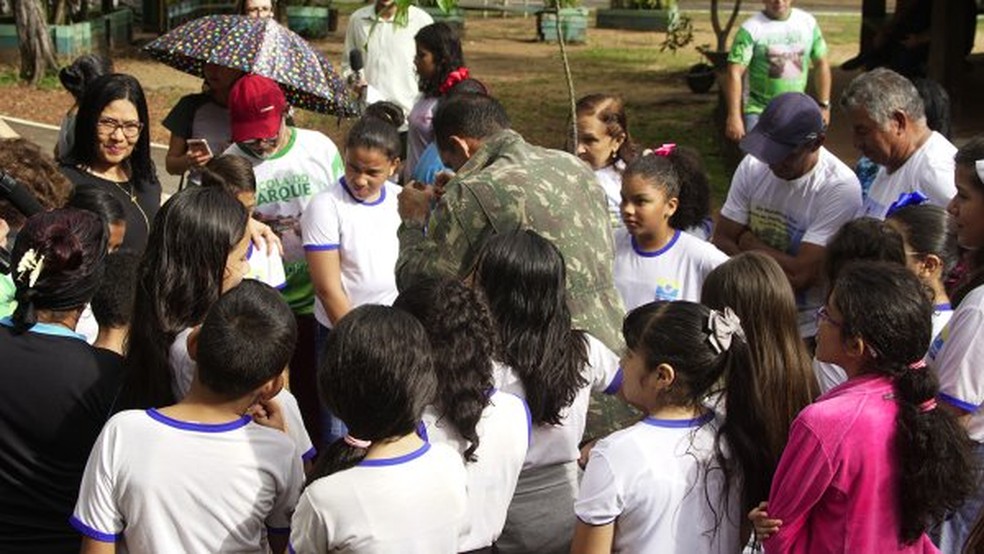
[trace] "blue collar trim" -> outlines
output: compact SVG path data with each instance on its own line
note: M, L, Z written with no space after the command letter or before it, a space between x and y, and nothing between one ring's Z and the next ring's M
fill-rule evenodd
M154 408L145 410L148 416L157 421L171 427L183 430L210 433L217 433L230 431L238 429L248 424L252 419L248 416L242 416L235 420L229 422L216 424L196 423L183 421L168 417Z
M681 231L679 230L675 230L674 234L670 241L663 247L655 251L645 251L640 248L634 236L631 237L631 244L634 251L639 255L645 257L656 257L663 254L673 247L680 237Z
M952 311L952 307L950 303L941 303L943 304L938 304L934 306L934 311L940 312L945 311Z
M424 442L422 446L413 452L400 456L392 458L369 459L359 462L358 466L377 467L389 466L402 464L413 460L420 457L429 450L431 446L429 442Z
M385 201L387 188L385 182L380 190L380 195L377 200L370 202L355 197L350 190L344 177L339 180L340 184L352 200L365 206L375 206L380 204Z
M709 411L704 414L696 418L681 420L660 419L649 416L643 420L646 424L657 427L668 428L686 428L699 427L707 423L713 419L714 413Z
M27 331L45 335L76 339L84 341L86 340L85 336L60 325L38 322L29 328ZM0 320L0 325L8 327L14 327L14 323L10 317L5 317Z

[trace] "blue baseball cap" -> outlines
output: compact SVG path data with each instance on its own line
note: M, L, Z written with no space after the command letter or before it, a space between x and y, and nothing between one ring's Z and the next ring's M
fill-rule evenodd
M801 146L814 141L824 133L825 127L820 107L813 98L803 93L790 92L775 96L761 115L757 124L739 143L742 150L769 165L781 163L788 155Z

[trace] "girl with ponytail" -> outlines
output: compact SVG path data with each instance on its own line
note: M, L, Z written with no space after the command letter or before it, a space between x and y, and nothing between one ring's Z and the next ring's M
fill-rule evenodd
M933 306L930 294L916 276L898 264L865 261L852 264L841 270L826 303L818 313L817 359L841 366L849 378L802 411L791 427L789 439L774 478L768 502L750 514L767 553L890 552L937 552L925 532L962 503L974 487L972 465L967 437L955 418L938 401L939 390L935 374L922 362L931 336Z
M642 421L601 441L592 449L575 508L578 518L572 553L606 552L731 553L740 551L740 524L742 508L761 493L769 453L760 436L762 409L755 396L738 386L752 381L749 351L739 317L728 307L719 312L694 302L653 302L632 310L622 324L627 350L621 362L624 375L622 395L647 416ZM720 382L724 385L725 416L719 416L705 404Z
M0 382L0 552L79 552L82 537L68 524L89 453L112 408L121 380L122 369L116 356L94 349L75 330L80 315L101 282L107 242L107 228L97 215L76 209L58 209L31 216L20 230L12 252L11 275L15 285L17 306L12 317L0 319L0 365L4 378Z
M362 305L344 316L328 337L317 379L323 403L348 424L348 434L329 445L322 453L302 495L292 520L291 551L310 553L345 551L458 552L459 532L466 530L466 477L461 455L447 445L426 443L416 432L425 406L432 401L437 388L428 336L415 317L398 309L377 305Z

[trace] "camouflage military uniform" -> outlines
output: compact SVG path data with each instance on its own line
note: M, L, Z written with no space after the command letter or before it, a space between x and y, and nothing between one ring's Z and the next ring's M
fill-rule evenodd
M624 308L613 283L613 248L605 197L592 172L579 160L565 153L530 145L517 132L505 130L490 137L447 185L445 194L431 217L425 238L421 228L404 224L399 231L401 253L397 265L397 285L402 290L417 279L439 275L463 277L470 272L485 240L494 234L520 229L532 229L553 242L563 254L567 268L568 297L574 326L586 330L618 353L621 347L620 331Z
M404 224L399 231L401 253L397 265L397 285L402 290L418 279L437 276L463 277L469 274L485 240L494 233L530 228L553 242L564 255L567 268L568 300L575 327L588 331L616 352L621 352L623 345L620 333L624 307L613 283L613 248L605 196L593 173L578 159L565 153L530 145L517 132L506 130L491 136L448 184L444 195L430 219L426 237L419 226ZM623 427L638 417L630 407L613 397L593 395L587 423L586 437L598 437Z

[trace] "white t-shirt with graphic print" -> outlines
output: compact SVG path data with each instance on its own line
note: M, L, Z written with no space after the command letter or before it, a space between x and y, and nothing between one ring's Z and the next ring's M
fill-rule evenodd
M859 182L853 171L825 148L821 147L818 160L814 168L798 179L788 181L775 176L768 165L747 154L735 172L726 201L720 215L748 228L761 240L771 247L791 256L796 256L802 242L825 247L832 236L847 222L855 218L861 207L861 190ZM796 291L801 336L808 337L816 335L816 310L823 304L825 291L821 282L805 290Z

